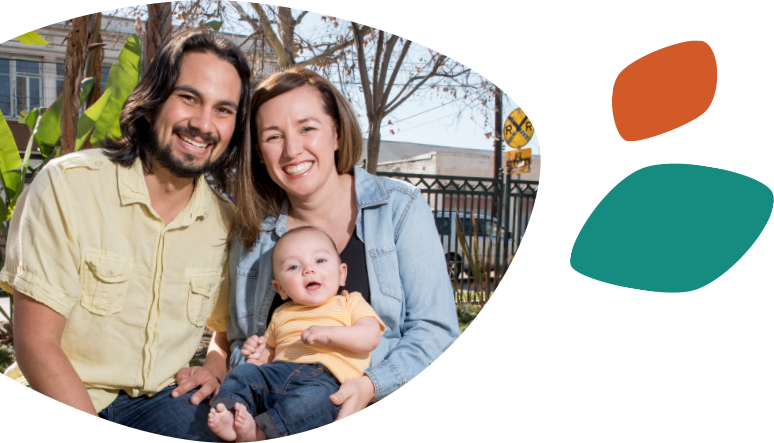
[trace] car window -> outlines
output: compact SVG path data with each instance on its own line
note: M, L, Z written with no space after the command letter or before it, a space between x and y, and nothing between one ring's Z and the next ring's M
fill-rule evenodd
M439 235L450 235L450 224L449 217L440 217L436 216L436 225Z
M462 227L464 235L467 236L471 236L473 233L473 227L472 218L466 217L464 218L460 218L460 223Z

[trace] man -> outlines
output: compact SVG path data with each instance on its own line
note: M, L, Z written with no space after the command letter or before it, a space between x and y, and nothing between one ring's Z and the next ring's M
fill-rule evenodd
M209 188L202 174L209 172L221 187L239 157L249 94L249 67L237 47L212 31L196 30L178 35L157 54L146 75L128 99L121 114L122 139L107 142L103 148L79 152L51 161L20 198L10 226L5 265L0 274L0 285L15 294L14 332L17 363L32 388L68 405L130 427L179 438L214 441L218 439L207 428L208 396L216 391L227 372L228 342L225 331L228 323L227 237L232 226L233 207ZM203 367L187 367L198 347L205 324L215 331Z

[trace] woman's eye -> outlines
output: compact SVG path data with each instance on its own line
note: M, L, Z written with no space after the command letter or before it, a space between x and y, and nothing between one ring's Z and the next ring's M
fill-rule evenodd
M268 142L274 140L279 139L279 135L270 135L272 136L267 137L265 141Z
M304 127L301 132L304 133L304 132L308 132L317 128L312 127Z

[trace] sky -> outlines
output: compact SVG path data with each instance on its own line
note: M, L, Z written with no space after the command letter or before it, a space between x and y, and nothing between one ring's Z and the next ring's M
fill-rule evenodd
M491 122L488 128L484 129L484 118L479 109L460 112L457 104L426 94L419 99L406 101L383 121L381 136L383 141L397 141L463 148L489 150L494 150L493 138L487 138L485 134L492 132ZM321 15L309 12L296 30L297 34L308 36L313 27L318 27L321 22ZM253 32L247 23L231 20L229 32L248 34ZM504 94L503 105L503 120L518 106L517 102ZM364 106L358 103L353 103L356 112L360 117L361 126L366 134L368 124ZM536 131L531 141L523 148L531 148L533 155L540 155L540 148ZM415 42L412 46L411 54L417 58L428 50ZM504 150L512 150L507 144L503 143ZM490 122L494 120L493 110L489 116ZM294 17L299 14L299 10L294 10ZM246 5L244 10L250 10ZM336 84L336 79L330 79Z

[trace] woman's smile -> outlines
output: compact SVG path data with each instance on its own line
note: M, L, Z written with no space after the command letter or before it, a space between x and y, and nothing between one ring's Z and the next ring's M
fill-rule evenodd
M286 166L283 169L287 175L296 177L300 176L308 171L312 166L313 161L306 161L299 164Z

